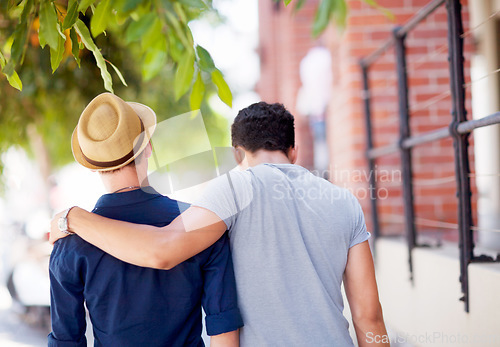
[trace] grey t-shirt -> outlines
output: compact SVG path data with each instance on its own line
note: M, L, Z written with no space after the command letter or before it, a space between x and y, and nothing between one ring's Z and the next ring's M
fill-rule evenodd
M225 222L229 231L236 279L239 303L245 326L241 329L240 338L242 346L353 346L348 330L348 323L343 314L343 304L341 286L349 248L368 239L370 235L367 231L361 207L355 197L348 191L312 174L301 166L289 164L262 164L243 171L233 171L212 181L198 201L193 204L214 212Z

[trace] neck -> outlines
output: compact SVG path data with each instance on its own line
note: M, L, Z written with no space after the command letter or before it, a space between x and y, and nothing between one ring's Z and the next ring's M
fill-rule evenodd
M118 190L127 191L132 189L123 189L128 187L136 187L145 186L149 185L146 177L142 182L139 178L135 169L126 167L116 173L104 174L100 174L101 179L105 187L107 193L112 193Z
M275 151L259 150L253 153L245 151L245 158L243 159L242 166L247 167L251 167L266 163L277 164L290 164L292 163L288 156L281 151Z

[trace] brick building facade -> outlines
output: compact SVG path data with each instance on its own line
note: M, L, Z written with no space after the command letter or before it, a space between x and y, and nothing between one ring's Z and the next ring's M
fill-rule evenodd
M334 183L349 187L361 201L365 211L369 215L367 177L371 174L377 175L380 220L383 234L401 234L404 229L399 152L377 160L377 173L368 173L365 156L366 138L363 110L361 71L358 60L383 44L390 36L394 27L404 23L430 1L426 0L378 0L379 4L390 10L394 16L392 20L379 11L358 0L347 1L349 9L347 24L342 32L331 27L317 40L311 39L311 28L318 1L306 1L303 9L297 12L268 0L259 0L261 77L257 90L264 101L284 103L297 117L297 142L299 146L299 164L312 168L314 147L307 117L297 112L296 105L297 92L300 86L299 63L313 46L326 46L331 53L333 85L326 118L330 168L329 177ZM447 60L447 17L444 5L417 27L407 38L407 67L410 95L410 121L412 134L417 134L449 125L451 104L449 89L449 68ZM437 232L439 238L456 240L456 229L446 227L446 223L457 223L457 209L452 140L447 139L416 147L413 151L414 195L418 231ZM390 49L370 68L370 85L372 92L373 123L375 147L397 142L399 132L397 86L394 51ZM471 37L465 36L465 79L470 82L470 56L473 48ZM467 1L462 1L464 29L469 27L469 13ZM470 115L470 87L467 91L467 107ZM473 193L473 211L477 194Z

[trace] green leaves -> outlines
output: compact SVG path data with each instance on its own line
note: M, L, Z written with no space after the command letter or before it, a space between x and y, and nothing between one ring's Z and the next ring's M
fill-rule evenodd
M123 85L128 86L123 76L117 67L109 61L107 59L106 61L114 70L118 76Z
M302 8L305 3L305 0L297 0L295 6L294 11L298 11Z
M202 79L201 72L199 71L191 92L190 99L190 106L191 110L196 110L200 108L205 92L205 86Z
M332 16L335 21L335 22L340 28L344 28L346 24L347 16L347 10L348 12L346 1L344 0L336 0L334 3L334 7L332 11Z
M162 69L167 63L167 57L168 47L165 36L162 32L162 22L159 16L155 13L150 12L144 15L137 20L138 21L132 20L127 28L125 35L126 44L136 41L140 41L141 52L144 54L141 69L143 80L148 81L160 73Z
M287 5L288 7L288 4L292 1L290 0L283 0L283 1L286 7Z
M143 0L119 0L117 6L118 9L123 12L129 12L135 10L140 4L144 2Z
M162 22L157 16L152 22L152 23L148 30L142 35L141 42L142 49L145 50L151 48L162 49L166 50L167 43L165 37L162 33Z
M0 50L0 67L3 69L6 63L6 60L2 52Z
M143 38L150 28L155 24L155 20L157 17L155 13L149 13L140 18L138 21L132 21L127 28L125 33L125 37L126 43L129 43L140 40L142 38ZM161 32L157 32L157 34L161 34ZM161 30L161 25L159 29Z
M106 61L92 39L89 31L85 24L79 19L76 20L74 28L80 37L83 43L88 50L92 52L96 60L98 66L101 72L101 77L103 78L105 89L112 93L113 93L112 83L112 79L107 69ZM123 77L118 68L108 61L117 74L123 84L127 87L127 85Z
M58 44L57 49L52 49L54 48L50 47L50 58L52 70L53 74L62 61L65 49L65 44L64 46L65 40L60 36L58 36Z
M92 52L96 60L98 66L101 72L101 77L103 78L105 89L113 93L112 83L112 79L107 69L106 63L100 51L95 44L91 37L88 29L82 21L79 18L76 22L74 27L81 39L87 49Z
M210 73L215 69L215 65L212 58L206 49L199 45L197 45L196 48L196 52L198 56L199 60L199 65L202 70Z
M201 0L179 0L179 3L195 8L202 9L207 7L205 3Z
M17 73L17 72L14 71L12 75L6 77L10 85L20 91L21 91L23 86L21 81Z
M315 15L312 31L314 37L318 37L327 27L331 20L333 19L338 28L342 29L345 28L348 12L347 0L321 0ZM392 12L381 6L374 0L361 0L364 2L382 12L385 16L391 20L395 19ZM300 9L303 5L305 1L303 0L297 0L296 10ZM287 0L282 0L287 4Z
M15 88L21 91L22 89L22 83L16 71L14 71L9 75L5 73L5 70L4 73L5 74L10 85ZM0 50L0 66L3 71L7 62L2 52Z
M20 22L20 23L24 23L27 22L28 17L32 11L33 5L34 0L27 0L25 4L21 15Z
M142 74L144 81L148 81L159 73L166 62L167 55L165 51L156 49L150 49L146 54L143 61L142 66Z
M101 0L97 7L91 20L91 31L93 36L96 37L105 31L107 27L109 21L111 17L111 0Z
M232 93L224 79L221 72L217 69L212 70L211 78L212 76L212 81L216 86L218 90L218 95L220 99L230 107L232 107Z
M106 60L94 39L107 30L121 30L118 34L124 33L124 43L143 57L139 68L142 73L143 80L148 81L163 71L167 71L164 66L176 67L173 74L173 90L176 101L188 93L191 107L199 107L206 94L205 89L211 80L217 89L219 97L227 104L231 105L232 95L221 73L216 67L212 58L206 49L195 44L188 22L197 18L205 11L213 9L211 0L69 0L65 1L55 0L9 0L2 15L9 19L19 19L8 45L2 46L10 48L6 59L2 55L2 72L20 89L21 83L15 71L16 66L23 63L24 53L28 44L36 41L27 39L38 30L38 42L42 48L48 45L50 50L50 64L52 73L60 66L65 58L70 43L65 40L71 40L71 53L80 68L82 52L85 48L92 52L102 77L105 89L113 92L112 80L108 63L125 86L125 80L118 68ZM40 23L40 27L31 25L36 18ZM108 37L101 42L109 42ZM288 4L291 0L283 0ZM74 65L67 65L70 69Z
M10 39L12 43L10 47L10 57L9 61L6 60L4 55L0 53L1 54L0 61L3 74L7 77L8 82L16 89L21 90L22 88L22 83L15 69L18 64L23 62L28 33L31 23L28 19L30 13L33 7L33 0L27 0L25 3L19 19L19 23L17 24L14 32Z
M72 53L79 67L80 67L80 56L79 58L80 49L77 36L75 29L76 28L71 28L70 33L70 37L72 45Z
M176 100L179 100L181 96L185 94L189 89L193 77L194 71L194 67L195 57L193 51L188 51L186 58L179 63L175 75L174 85L175 95Z
M78 17L78 1L74 0L69 0L68 5L68 10L62 26L63 31L72 27L76 21Z
M40 21L39 35L40 39L40 43L42 47L48 44L50 48L50 57L52 72L54 72L58 67L63 57L65 48L64 45L66 37L62 33L60 29L55 7L53 3L49 0L41 0L39 17ZM74 2L72 11L75 11L75 4ZM68 25L70 18L68 22L64 21ZM75 19L76 21L76 16L74 15Z
M313 26L312 32L314 37L319 36L326 28L330 20L332 12L334 8L334 4L336 0L322 0L317 10L314 21ZM339 1L345 1L341 0Z
M185 25L183 26L182 24L176 16L172 13L166 10L165 14L166 18L167 18L170 25L174 30L175 33L177 37L186 48L192 46L192 42L189 41L188 34L187 36L184 30L183 32L183 27L188 30L190 28Z
M198 44L196 47L196 51L198 58L198 65L202 71L209 73L212 81L217 88L219 98L230 107L232 107L232 94L228 86L223 77L222 73L216 68L213 60L211 56L207 50ZM197 103L197 99L192 94L191 99L191 108L194 109L192 105ZM203 83L199 75L194 85L198 82L197 88L201 88L198 83ZM193 86L193 94L195 86ZM204 94L204 88L203 91Z
M13 36L13 40L10 55L10 59L5 68L4 73L9 76L12 76L15 68L19 63L22 64L24 57L24 53L26 45L29 28L31 23L28 20L28 16L33 6L33 0L27 0L24 7L20 17L19 24L17 24Z
M80 3L78 7L78 11L81 12L85 12L90 5L92 4L97 0L80 0Z
M28 28L28 23L19 23L16 27L16 29L13 35L14 40L11 49L11 55L9 65L12 64L12 67L16 67L14 66L17 65L17 62L22 62L22 58L24 50L25 45L27 40Z
M316 12L315 19L313 25L313 36L316 37L320 35L326 28L330 22L332 18L335 22L337 26L342 29L345 27L347 17L347 13L348 9L347 7L346 0L322 0Z
M53 4L50 0L41 0L39 17L40 21L39 35L43 37L43 41L47 43L51 48L57 50L58 48L58 38L59 34L58 29L58 23L57 16L55 8Z

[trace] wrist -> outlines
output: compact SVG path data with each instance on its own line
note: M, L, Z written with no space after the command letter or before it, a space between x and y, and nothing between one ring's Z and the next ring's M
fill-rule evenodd
M68 231L72 234L77 234L78 216L79 213L81 209L77 206L74 206L69 209L67 216L68 226Z
M67 235L72 235L75 233L70 229L69 222L69 214L74 207L74 206L65 210L59 218L58 221L58 227L60 231L61 232Z

